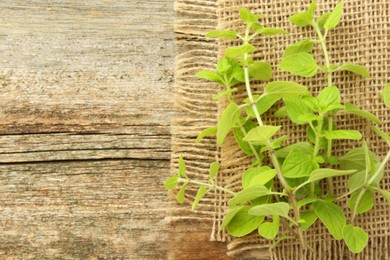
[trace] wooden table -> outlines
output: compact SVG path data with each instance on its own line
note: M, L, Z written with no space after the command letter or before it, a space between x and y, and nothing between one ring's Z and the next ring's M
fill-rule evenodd
M174 44L173 23L174 19L173 0L136 1L132 0L38 0L34 1L2 0L0 4L0 233L0 259L225 259L226 244L208 242L210 223L181 223L170 224L166 218L166 209L174 205L161 185L170 172L170 122L174 112L173 102Z

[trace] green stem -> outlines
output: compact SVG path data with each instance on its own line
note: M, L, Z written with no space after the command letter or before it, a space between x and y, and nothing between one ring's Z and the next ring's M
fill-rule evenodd
M369 179L368 184L369 185L373 184L372 183L378 176L384 168L387 162L389 161L390 157L390 149L389 151L380 165L372 177Z
M257 160L260 160L260 157L258 153L254 147L252 143L248 142L249 145L253 153ZM244 127L240 124L240 126L241 132L243 133L244 137L247 133Z
M330 176L329 178L328 176L327 181L328 194L333 194L334 189L333 180ZM328 140L327 151L327 158L329 159L332 155L332 147L333 143L331 139ZM328 119L328 131L332 131L333 127L333 119L334 118L330 117Z
M351 224L353 224L356 216L357 214L357 209L364 194L366 190L366 189L364 186L358 195L356 200L355 203L352 214L351 219Z
M325 61L325 65L328 71L327 72L327 79L328 83L327 86L332 86L332 74L331 69L330 60L328 52L326 45L326 41L327 31L325 31L324 36L322 33L317 23L314 21L312 24L312 25L316 32L318 36L320 45L321 45L324 55Z
M226 188L216 185L217 184L211 185L211 184L198 181L194 180L189 180L184 178L180 178L179 177L178 182L184 183L188 183L195 184L200 186L204 186L209 188L219 190L230 194L234 196L236 195L236 193Z
M284 177L282 173L281 167L276 155L274 151L270 149L269 154L270 158L277 172L277 176L281 184L286 191L291 202L293 206L294 215L301 244L305 247L306 245L304 239L302 230L298 222L300 219L300 214L298 206L297 208L297 203L291 188ZM249 71L248 67L244 66L245 83L247 94L252 106L256 118L258 122L259 126L263 126L263 123L259 113L255 102L253 97L250 84ZM249 40L249 31L250 27L247 27L245 37L244 44L247 44ZM246 53L244 56L244 62L246 62L248 56ZM268 139L266 145L270 147L272 145Z

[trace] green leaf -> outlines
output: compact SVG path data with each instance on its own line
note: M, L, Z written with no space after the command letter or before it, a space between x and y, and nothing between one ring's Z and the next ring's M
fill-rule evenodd
M283 58L279 66L281 69L303 77L310 77L314 76L317 72L318 68L318 66L314 58L311 54L302 52L300 53L293 54Z
M328 86L330 87L325 87L318 95L317 97L318 105L324 113L325 113L332 110L332 108L328 108L335 105L340 105L340 92L338 88L333 86Z
M265 94L268 95L280 98L284 98L298 96L310 94L306 87L300 84L294 82L282 81L273 81L275 82L268 83L265 88Z
M279 158L285 158L289 155L292 150L295 150L302 153L309 155L313 154L314 150L313 145L307 142L297 142L299 143L295 143L276 151L276 156Z
M316 7L316 1L312 1L312 2L309 7L307 13L309 14L311 22L313 20Z
M332 131L326 131L325 134L326 139L330 140L345 139L356 140L360 140L362 137L361 133L359 131L355 130L336 130Z
M272 69L271 65L266 62L255 62L249 66L249 74L250 76L260 80L263 81L267 81L271 79L272 77Z
M213 38L217 37L231 39L236 39L237 37L237 33L235 31L229 30L215 30L208 32L205 36L205 37L209 37Z
M231 47L227 48L225 53L227 57L234 58L241 57L248 53L251 53L255 51L256 49L253 45L249 44L244 44L244 45L236 47Z
M271 168L267 166L260 166L262 167L250 168L248 169L243 173L242 178L242 185L243 189L245 189L253 184L255 184L252 180L256 177L262 175L267 172L272 170L271 169ZM263 184L263 186L266 182L262 183L256 183L259 184Z
M251 215L260 216L273 216L275 215L284 217L288 218L288 215L290 207L288 203L284 202L277 202L275 203L259 205L258 205L251 208L248 213Z
M207 70L202 70L195 74L195 76L199 77L210 81L223 82L223 81L220 75L217 73L213 71Z
M352 175L348 180L348 188L350 192L355 191L360 188L364 185L366 176L366 172L364 171L360 171Z
M273 216L273 221L271 222L265 222L260 225L258 229L259 234L263 237L267 239L271 239L275 238L278 233L280 224L280 220L279 216L275 215L277 216Z
M201 186L200 186L198 190L194 201L192 205L192 210L195 210L200 201L205 195L208 191L203 185Z
M214 179L218 173L218 172L220 168L220 163L218 162L212 162L210 166L210 172L209 170L210 175L210 179Z
M164 184L164 188L169 190L172 189L176 189L178 184L178 177L176 174L172 176L167 179Z
M319 17L317 22L320 28L323 29L324 29L324 26L327 20L331 14L331 12L326 12L328 13L325 13Z
M326 20L326 21L323 27L328 30L335 28L339 23L343 14L343 10L344 2L342 1L343 2L339 2Z
M308 197L308 198L301 200L297 201L297 207L300 208L303 206L306 206L304 205L310 204L318 200L316 199L318 198L312 197Z
M343 170L347 170L354 169L358 171L363 171L367 168L364 149L360 147L361 148L356 148L352 149L347 153L339 159L340 163L340 168ZM373 152L369 151L372 166L373 165L374 165L380 161L379 159Z
M320 168L322 169L317 169L313 171L310 175L308 182L312 182L327 178L332 177L347 175L349 175L356 172L356 170L337 170L325 168Z
M291 22L296 25L300 27L304 27L311 24L312 18L308 12L303 12L295 14L290 17L289 18L290 22Z
M217 72L221 74L226 74L232 67L231 62L233 61L227 57L222 57L222 58L218 60L217 65Z
M313 160L311 156L303 153L297 150L292 150L287 157L283 163L282 168L283 175L287 178L298 178L310 176L310 174L313 170L317 168L317 165Z
M259 113L259 115L262 115L264 113L277 102L280 98L277 96L263 95L256 103L256 107ZM246 114L254 118L256 117L254 112L252 106L248 106L246 109ZM244 103L250 104L250 102L249 98L248 98L244 100ZM254 95L254 99L256 99L260 96L257 95Z
M386 190L380 189L376 189L377 191L381 193L382 196L386 199L389 204L390 204L390 192Z
M343 238L347 246L351 252L355 253L359 253L363 251L363 250L366 246L368 242L368 236L366 232L361 228L359 227L355 227L351 225L347 225L343 228L342 235L343 233Z
M232 129L236 140L239 146L244 153L250 156L252 156L255 154L254 153L249 143L243 140L243 139L245 136L245 135L241 129L240 127L236 127ZM249 120L248 120L243 126L246 132L250 132L249 131L257 126L256 124ZM258 146L254 146L254 148L257 152L259 149L259 147Z
M231 199L228 201L229 206L241 204L252 200L259 197L272 194L272 192L267 189L264 185L258 184L257 185L253 185L248 187L248 188L243 189L242 191L238 193Z
M368 78L370 75L369 71L363 66L359 65L356 65L351 63L346 63L338 67L335 71L349 71L362 76L366 78Z
M249 131L243 140L246 141L256 144L262 145L266 145L272 136L274 135L280 130L281 126L276 126L262 125L264 126L259 126Z
M384 89L381 93L381 95L384 101L385 105L389 108L390 108L390 84L385 84Z
M269 28L263 27L265 28L262 28L256 31L258 34L267 35L271 35L284 34L288 34L288 32L282 29L278 28Z
M226 214L223 219L223 222L221 224L221 228L225 228L230 222L239 211L245 207L243 206L238 207L230 208L228 212Z
M386 142L390 143L390 136L382 131L377 127L375 126L370 126L372 130L386 141Z
M244 23L248 24L254 24L258 23L258 19L262 18L264 16L260 15L256 15L251 12L246 8L242 7L241 9L240 7L240 16Z
M318 218L315 212L310 210L311 211L307 211L300 214L301 219L304 220L304 223L301 223L301 227L302 231L304 231L311 227Z
M284 105L283 107L279 108L274 114L275 117L280 118L284 118L288 117L287 109Z
M373 205L373 195L371 190L366 190L361 198L360 202L357 207L356 213L360 214L368 211L372 209ZM348 201L348 207L353 211L355 207L357 201L358 195L359 197L360 190L356 192L355 192L352 196Z
M272 169L265 172L261 173L257 175L252 178L249 184L249 186L254 185L259 185L257 184L265 185L275 177L277 173L275 169Z
M381 124L381 122L379 118L367 111L361 110L357 108L357 107L350 103L346 103L345 106L345 111L363 118L370 120L375 123L379 125Z
M304 39L287 47L285 51L284 52L284 57L287 57L294 54L301 53L309 53L313 50L314 44L311 39Z
M248 212L250 208L249 206L244 206L239 210L229 222L227 225L227 230L232 236L237 237L241 237L246 235L257 229L262 222L264 221L264 217L255 216L248 214Z
M186 174L186 167L185 162L181 153L179 156L179 160L178 167L179 165L178 176L181 177L187 177Z
M213 126L203 130L198 136L195 142L199 142L206 137L211 136L215 136L217 133L217 127L215 126Z
M222 145L225 139L231 128L235 126L239 121L240 111L240 109L238 105L234 103L230 103L225 109L221 116L221 117L218 123L217 132L217 143L218 145Z
M313 203L313 208L316 214L324 224L336 240L340 240L343 238L342 233L344 227L345 227L346 223L346 219L344 215L342 210L336 205L330 202L324 201L320 201L320 200Z
M177 195L177 202L182 203L180 204L184 203L185 197L184 197L187 185L188 185L188 181L187 183L184 183L180 189Z

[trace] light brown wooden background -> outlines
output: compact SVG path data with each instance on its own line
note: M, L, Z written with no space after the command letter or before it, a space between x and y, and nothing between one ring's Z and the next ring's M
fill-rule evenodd
M207 242L211 223L177 223L171 226L165 218L167 208L173 206L161 184L170 173L170 121L174 113L173 102L174 43L173 23L174 19L173 0L136 1L132 0L1 0L0 5L0 259L225 259L225 245Z

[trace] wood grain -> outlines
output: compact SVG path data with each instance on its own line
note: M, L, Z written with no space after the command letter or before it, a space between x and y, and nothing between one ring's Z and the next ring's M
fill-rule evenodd
M172 94L175 49L173 41L173 0L134 1L97 0L93 1L59 0L24 1L20 0L3 0L0 4L0 249L0 259L225 259L226 245L208 241L211 222L190 223L182 222L170 224L166 217L166 211L175 205L162 187L163 180L170 174L170 122L174 112Z

